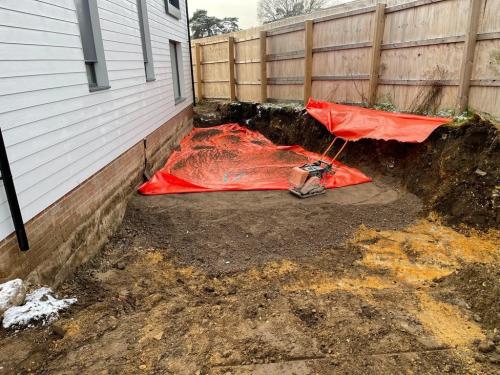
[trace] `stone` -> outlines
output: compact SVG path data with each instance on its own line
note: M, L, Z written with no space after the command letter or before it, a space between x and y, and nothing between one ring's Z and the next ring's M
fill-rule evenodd
M215 292L215 288L211 286L205 286L204 289L205 292L209 293L213 293Z
M125 263L121 262L119 262L114 266L119 270L124 270L126 267Z
M52 329L52 333L59 338L63 339L66 334L66 330L63 326L56 323L57 324L53 324Z
M489 353L495 350L495 345L493 341L489 340L483 340L478 346L478 350L483 353Z
M26 287L21 279L15 279L0 285L0 317L8 308L15 306L19 306L23 304L25 300L26 294Z
M486 176L487 174L488 173L478 168L475 171L476 174L482 177Z
M500 364L500 353L493 353L489 358L489 362L493 364L498 365Z

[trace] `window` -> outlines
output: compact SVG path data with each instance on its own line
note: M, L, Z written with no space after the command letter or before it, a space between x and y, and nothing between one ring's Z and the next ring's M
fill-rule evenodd
M180 4L180 0L165 0L165 2L166 12L172 16L178 19L182 18L181 17Z
M75 0L76 7L81 37L87 77L90 91L96 91L110 88L101 34L98 10L96 0Z
M147 82L154 81L155 79L154 69L150 36L148 16L147 9L147 0L137 0L137 6L139 19L139 23L141 36L144 61L145 74Z
M183 100L182 96L183 92L183 75L181 74L183 65L182 64L181 44L174 41L170 41L170 53L172 72L172 76L174 92L174 96L176 104Z

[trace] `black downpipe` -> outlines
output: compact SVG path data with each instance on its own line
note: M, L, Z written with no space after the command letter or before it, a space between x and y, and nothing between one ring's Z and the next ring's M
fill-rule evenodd
M11 172L6 150L1 129L0 130L0 168L1 176L0 178L3 182L14 226L20 250L25 251L29 250L29 245L20 208L19 205L15 188Z
M193 62L192 51L191 42L191 38L190 34L191 34L189 17L188 2L190 0L186 0L185 2L186 10L187 25L188 31L188 39L189 49L190 63L191 81L192 89L193 101L193 105L196 105L195 86L194 81Z

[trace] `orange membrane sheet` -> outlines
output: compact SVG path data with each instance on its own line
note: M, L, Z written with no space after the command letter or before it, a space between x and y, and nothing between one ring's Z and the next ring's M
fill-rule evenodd
M389 112L364 108L356 106L343 105L310 99L306 108L309 114L324 125L334 135L349 141L356 141L360 139L367 138L382 140L396 140L402 142L423 142L436 128L452 120L448 118L430 117L410 114Z
M180 151L174 151L163 168L154 175L151 180L142 185L139 189L140 193L148 195L202 192L249 190L285 190L289 188L288 178L293 167L319 160L321 155L307 151L299 146L277 146L258 132L252 131L237 124L229 124L215 127L194 129L180 144ZM324 181L327 188L341 187L372 181L357 169L348 167L335 160L336 174L326 174ZM331 162L331 158L325 157L325 161Z

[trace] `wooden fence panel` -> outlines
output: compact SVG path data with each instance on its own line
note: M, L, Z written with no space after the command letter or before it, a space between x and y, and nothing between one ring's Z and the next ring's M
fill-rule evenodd
M387 0L383 18L384 22L380 54L373 49L376 0L363 0L363 8L342 6L343 12L323 13L313 20L312 97L339 102L370 102L369 81L372 76L372 87L376 87L376 102L390 102L402 110L443 109L460 108L459 92L461 77L460 68L464 63L470 7L473 2L480 1L479 21L475 48L469 57L473 62L470 80L469 107L500 116L500 1L478 0ZM305 17L296 22L280 22L278 28L270 25L234 33L236 100L247 101L283 100L304 101L304 83L309 81L306 73ZM208 98L230 98L227 35L193 42L202 44L202 79L204 96ZM265 56L261 54L261 32L265 32ZM373 52L380 57L379 63L373 59ZM194 66L196 78L198 68ZM374 60L373 71L370 64Z

